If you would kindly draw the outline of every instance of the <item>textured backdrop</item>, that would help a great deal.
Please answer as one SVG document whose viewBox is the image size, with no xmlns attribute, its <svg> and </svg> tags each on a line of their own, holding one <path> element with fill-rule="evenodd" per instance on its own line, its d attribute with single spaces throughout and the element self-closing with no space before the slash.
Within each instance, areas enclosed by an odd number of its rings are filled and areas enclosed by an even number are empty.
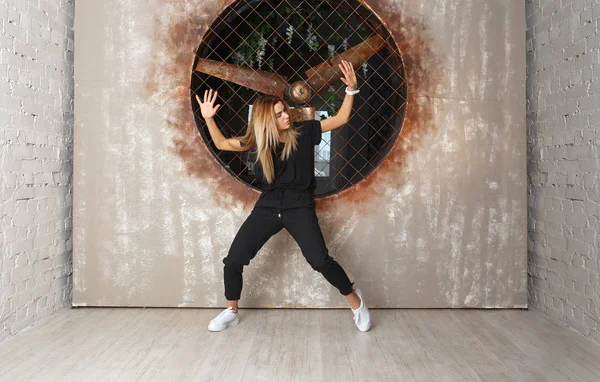
<svg viewBox="0 0 600 382">
<path fill-rule="evenodd" d="M 318 201 L 317 212 L 330 253 L 363 291 L 369 304 L 376 307 L 527 307 L 526 270 L 525 49 L 525 5 L 522 1 L 470 0 L 391 1 L 365 2 L 385 23 L 398 44 L 406 67 L 409 98 L 403 131 L 385 162 L 367 179 L 347 191 Z M 224 306 L 222 260 L 258 194 L 228 174 L 207 150 L 194 124 L 189 95 L 189 81 L 195 52 L 206 28 L 230 1 L 176 1 L 108 0 L 100 2 L 78 2 L 75 14 L 74 238 L 73 243 L 74 282 L 73 299 L 74 306 Z M 273 237 L 245 270 L 241 307 L 347 307 L 344 297 L 305 261 L 295 243 L 285 231 Z"/>
</svg>

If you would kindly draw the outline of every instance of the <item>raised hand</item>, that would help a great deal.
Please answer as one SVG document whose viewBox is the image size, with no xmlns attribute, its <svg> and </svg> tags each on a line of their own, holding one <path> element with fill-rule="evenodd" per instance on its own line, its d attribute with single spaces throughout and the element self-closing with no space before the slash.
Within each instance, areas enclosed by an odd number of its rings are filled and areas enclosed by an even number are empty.
<svg viewBox="0 0 600 382">
<path fill-rule="evenodd" d="M 353 67 L 351 63 L 343 59 L 340 64 L 338 64 L 344 75 L 344 77 L 340 78 L 342 82 L 344 82 L 348 87 L 350 91 L 355 90 L 357 86 L 357 81 L 355 72 Z"/>
<path fill-rule="evenodd" d="M 201 101 L 198 95 L 196 95 L 197 102 L 199 103 L 202 116 L 206 119 L 213 118 L 216 112 L 221 105 L 220 104 L 213 106 L 217 96 L 217 91 L 210 90 L 210 91 L 205 90 L 204 95 L 204 102 Z"/>
</svg>

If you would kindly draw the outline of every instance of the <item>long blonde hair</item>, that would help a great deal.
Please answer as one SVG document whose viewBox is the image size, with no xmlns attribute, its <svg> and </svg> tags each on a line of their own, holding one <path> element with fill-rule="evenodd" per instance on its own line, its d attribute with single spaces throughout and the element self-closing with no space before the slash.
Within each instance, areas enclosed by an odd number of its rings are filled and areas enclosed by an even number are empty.
<svg viewBox="0 0 600 382">
<path fill-rule="evenodd" d="M 271 153 L 276 151 L 277 146 L 281 141 L 285 142 L 284 148 L 281 154 L 281 160 L 287 160 L 297 147 L 297 139 L 298 133 L 293 126 L 293 122 L 289 107 L 285 101 L 277 96 L 269 95 L 261 95 L 253 103 L 251 116 L 248 128 L 246 133 L 240 140 L 242 146 L 250 148 L 255 146 L 257 155 L 255 163 L 261 162 L 263 176 L 269 184 L 273 182 L 275 175 L 273 159 Z M 281 140 L 277 125 L 274 106 L 281 101 L 285 111 L 290 117 L 290 128 L 281 132 Z"/>
</svg>

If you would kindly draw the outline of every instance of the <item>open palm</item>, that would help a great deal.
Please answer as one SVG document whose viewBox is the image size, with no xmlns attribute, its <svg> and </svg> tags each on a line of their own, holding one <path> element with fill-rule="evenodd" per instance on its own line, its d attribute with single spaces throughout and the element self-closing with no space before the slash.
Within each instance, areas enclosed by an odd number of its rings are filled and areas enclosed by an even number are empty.
<svg viewBox="0 0 600 382">
<path fill-rule="evenodd" d="M 345 76 L 339 79 L 343 82 L 352 90 L 356 89 L 357 85 L 357 80 L 355 72 L 352 64 L 345 60 L 341 60 L 341 63 L 338 64 L 341 70 L 344 75 Z"/>
<path fill-rule="evenodd" d="M 201 101 L 198 95 L 195 96 L 200 106 L 202 116 L 206 119 L 214 117 L 214 116 L 221 105 L 220 104 L 213 106 L 217 96 L 217 91 L 210 90 L 210 91 L 205 90 L 204 95 L 204 102 Z"/>
</svg>

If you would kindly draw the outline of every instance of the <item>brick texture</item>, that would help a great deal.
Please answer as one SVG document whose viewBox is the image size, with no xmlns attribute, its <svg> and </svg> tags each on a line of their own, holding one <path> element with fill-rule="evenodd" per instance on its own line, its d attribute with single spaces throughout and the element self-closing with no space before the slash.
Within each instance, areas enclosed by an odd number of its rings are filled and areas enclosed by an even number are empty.
<svg viewBox="0 0 600 382">
<path fill-rule="evenodd" d="M 528 195 L 528 261 L 529 307 L 542 310 L 558 321 L 600 342 L 600 276 L 599 272 L 600 196 L 599 180 L 600 116 L 600 2 L 596 0 L 534 0 L 526 2 L 527 32 L 527 109 L 529 190 Z"/>
<path fill-rule="evenodd" d="M 0 255 L 0 342 L 58 310 L 71 304 L 72 268 L 72 183 L 73 89 L 73 30 L 74 8 L 73 0 L 3 0 L 0 4 L 0 168 L 1 175 L 0 192 L 0 242 L 2 251 Z"/>
</svg>

